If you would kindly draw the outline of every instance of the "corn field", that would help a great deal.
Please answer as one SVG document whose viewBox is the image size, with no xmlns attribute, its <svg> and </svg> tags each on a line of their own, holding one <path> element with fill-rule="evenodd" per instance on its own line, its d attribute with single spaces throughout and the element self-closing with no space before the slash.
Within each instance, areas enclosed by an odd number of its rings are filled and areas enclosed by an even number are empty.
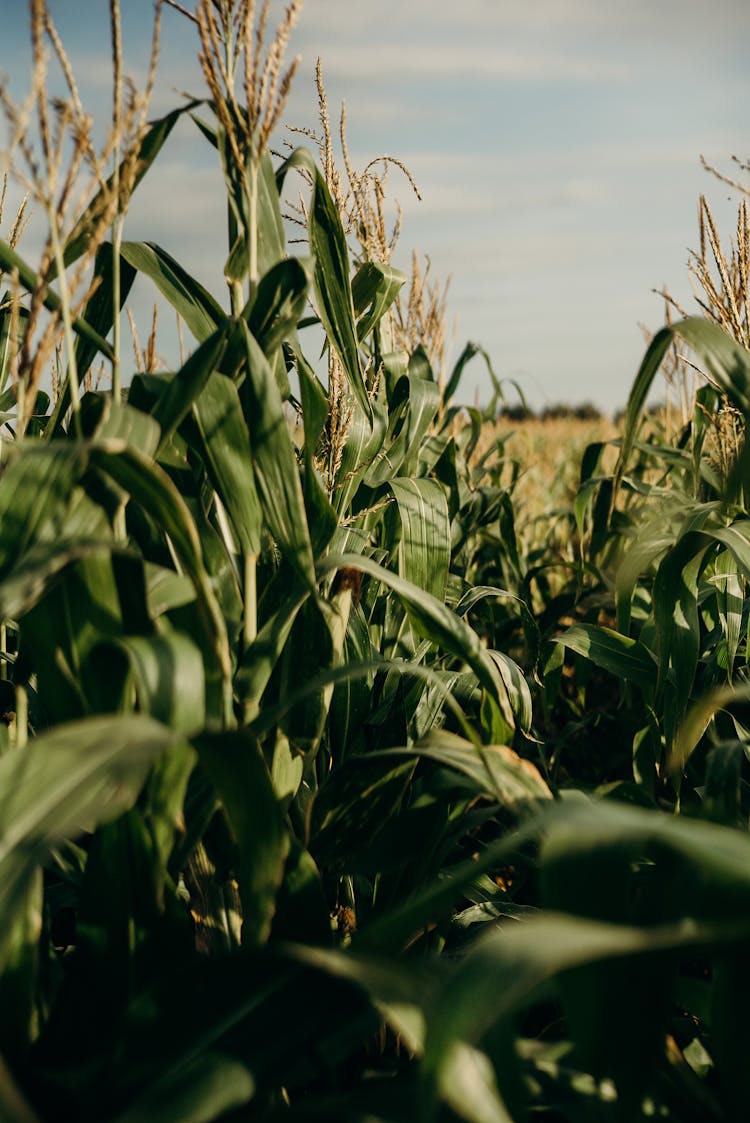
<svg viewBox="0 0 750 1123">
<path fill-rule="evenodd" d="M 0 1119 L 9 1123 L 315 1123 L 745 1121 L 750 1114 L 750 1022 L 750 786 L 750 452 L 741 439 L 750 411 L 746 210 L 729 262 L 704 211 L 704 315 L 673 317 L 648 345 L 620 429 L 586 445 L 552 504 L 530 511 L 524 489 L 535 469 L 495 424 L 505 390 L 480 347 L 469 343 L 448 371 L 441 328 L 445 291 L 393 267 L 383 214 L 383 179 L 336 161 L 320 71 L 321 136 L 279 155 L 270 147 L 297 67 L 283 62 L 301 3 L 293 2 L 271 34 L 268 4 L 228 0 L 157 4 L 151 68 L 142 92 L 123 81 L 118 2 L 110 3 L 115 98 L 111 132 L 98 144 L 45 0 L 31 0 L 32 94 L 20 108 L 2 91 L 14 176 L 29 197 L 0 240 Z M 228 220 L 223 305 L 159 243 L 127 240 L 127 205 L 179 129 L 197 129 L 222 169 Z M 158 120 L 148 119 L 161 17 L 191 21 L 206 88 Z M 154 327 L 127 321 L 127 300 L 138 277 L 178 316 L 184 349 L 176 370 L 160 366 Z M 703 377 L 674 425 L 643 425 L 645 404 L 658 375 L 686 351 Z M 494 393 L 485 410 L 456 405 L 464 367 L 484 358 Z M 26 210 L 43 219 L 47 236 L 35 262 L 23 255 Z M 48 95 L 47 73 L 54 64 L 68 86 L 65 99 Z"/>
</svg>

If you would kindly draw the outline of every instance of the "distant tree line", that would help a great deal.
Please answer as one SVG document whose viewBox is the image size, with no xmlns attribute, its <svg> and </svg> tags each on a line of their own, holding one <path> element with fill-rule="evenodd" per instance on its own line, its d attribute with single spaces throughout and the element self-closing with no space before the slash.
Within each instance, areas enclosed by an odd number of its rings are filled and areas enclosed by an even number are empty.
<svg viewBox="0 0 750 1123">
<path fill-rule="evenodd" d="M 548 404 L 536 411 L 521 404 L 506 406 L 503 410 L 502 416 L 509 420 L 518 422 L 531 419 L 546 420 L 559 420 L 572 419 L 582 421 L 592 421 L 601 420 L 605 416 L 599 408 L 589 400 L 577 405 L 566 403 L 554 403 Z"/>
</svg>

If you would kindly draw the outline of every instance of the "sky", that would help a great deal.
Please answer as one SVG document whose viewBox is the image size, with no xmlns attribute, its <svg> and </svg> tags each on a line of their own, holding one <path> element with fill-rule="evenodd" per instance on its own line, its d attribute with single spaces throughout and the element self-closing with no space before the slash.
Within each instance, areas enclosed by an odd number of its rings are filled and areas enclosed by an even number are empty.
<svg viewBox="0 0 750 1123">
<path fill-rule="evenodd" d="M 421 202 L 398 173 L 389 173 L 388 188 L 403 207 L 402 235 L 393 262 L 407 269 L 414 249 L 437 281 L 450 278 L 448 312 L 452 359 L 470 339 L 487 349 L 498 376 L 518 381 L 531 406 L 589 400 L 608 412 L 624 404 L 644 350 L 643 329 L 654 332 L 664 322 L 663 301 L 652 291 L 665 285 L 688 307 L 692 299 L 687 269 L 689 250 L 698 243 L 697 201 L 705 192 L 728 244 L 734 229 L 737 198 L 701 167 L 700 156 L 732 174 L 732 156 L 748 158 L 750 4 L 745 0 L 462 0 L 378 0 L 307 0 L 289 51 L 302 59 L 283 121 L 312 128 L 317 124 L 314 64 L 321 57 L 332 118 L 346 102 L 350 154 L 357 168 L 385 154 L 405 162 L 420 187 Z M 211 151 L 187 121 L 175 134 L 133 200 L 125 237 L 159 241 L 223 301 L 224 219 L 220 179 Z M 84 102 L 106 121 L 111 84 L 107 0 L 49 0 L 74 66 Z M 195 58 L 195 28 L 175 11 L 165 9 L 160 74 L 152 113 L 157 116 L 179 104 L 178 91 L 205 92 Z M 28 82 L 28 6 L 25 0 L 1 0 L 0 70 L 18 98 Z M 149 53 L 152 0 L 122 0 L 126 70 L 141 78 Z M 460 388 L 464 401 L 487 400 L 491 389 L 481 362 L 474 359 Z M 135 312 L 143 313 L 152 296 L 142 287 L 135 299 Z"/>
</svg>

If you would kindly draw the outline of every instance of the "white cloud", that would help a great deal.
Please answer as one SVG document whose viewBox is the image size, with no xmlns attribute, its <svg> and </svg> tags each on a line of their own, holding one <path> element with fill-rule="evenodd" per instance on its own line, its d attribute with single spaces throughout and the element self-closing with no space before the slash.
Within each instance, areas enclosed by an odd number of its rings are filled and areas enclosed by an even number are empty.
<svg viewBox="0 0 750 1123">
<path fill-rule="evenodd" d="M 422 42 L 417 45 L 406 43 L 374 43 L 364 52 L 355 51 L 350 44 L 327 44 L 321 51 L 325 73 L 330 77 L 360 81 L 431 78 L 446 81 L 470 78 L 501 82 L 560 81 L 591 82 L 604 80 L 615 81 L 628 78 L 632 71 L 626 60 L 600 57 L 587 53 L 568 53 L 548 44 L 518 48 L 511 44 L 474 41 L 461 43 L 433 41 Z"/>
</svg>

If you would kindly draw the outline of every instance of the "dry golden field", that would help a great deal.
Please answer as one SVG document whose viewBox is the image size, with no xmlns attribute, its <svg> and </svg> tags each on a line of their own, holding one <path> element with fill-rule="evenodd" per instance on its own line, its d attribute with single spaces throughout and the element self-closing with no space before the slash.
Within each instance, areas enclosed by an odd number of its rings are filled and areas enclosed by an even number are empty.
<svg viewBox="0 0 750 1123">
<path fill-rule="evenodd" d="M 502 465 L 500 481 L 512 488 L 518 530 L 529 546 L 549 543 L 551 535 L 561 546 L 570 536 L 571 509 L 579 484 L 581 461 L 586 448 L 594 442 L 611 442 L 617 438 L 618 429 L 609 419 L 581 420 L 572 417 L 559 419 L 530 418 L 520 422 L 503 418 L 486 426 L 477 450 L 478 457 L 487 453 L 493 443 L 497 446 L 497 456 L 488 462 Z M 617 457 L 617 447 L 612 443 L 604 450 L 602 466 L 605 471 L 612 471 Z"/>
</svg>

